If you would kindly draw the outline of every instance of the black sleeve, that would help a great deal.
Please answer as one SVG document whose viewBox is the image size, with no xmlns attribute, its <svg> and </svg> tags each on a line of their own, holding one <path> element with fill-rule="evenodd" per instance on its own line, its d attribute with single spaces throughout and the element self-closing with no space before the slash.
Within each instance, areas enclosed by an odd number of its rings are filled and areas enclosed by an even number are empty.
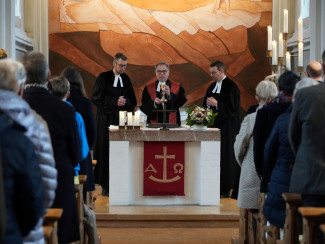
<svg viewBox="0 0 325 244">
<path fill-rule="evenodd" d="M 185 104 L 187 100 L 185 96 L 185 91 L 181 85 L 180 88 L 177 94 L 175 94 L 171 92 L 170 97 L 170 108 L 173 109 L 178 109 Z"/>
<path fill-rule="evenodd" d="M 230 88 L 229 93 L 224 95 L 222 94 L 221 93 L 220 97 L 217 97 L 218 103 L 218 109 L 222 115 L 223 119 L 227 120 L 227 119 L 232 117 L 236 115 L 238 112 L 240 108 L 240 92 L 238 88 L 235 84 L 231 84 L 233 85 Z"/>
<path fill-rule="evenodd" d="M 88 101 L 86 117 L 84 120 L 86 129 L 87 140 L 89 148 L 90 150 L 95 140 L 97 135 L 96 124 L 93 108 L 89 100 L 86 101 Z"/>
<path fill-rule="evenodd" d="M 143 113 L 145 113 L 148 118 L 148 120 L 151 120 L 152 115 L 152 111 L 156 108 L 154 106 L 154 102 L 151 98 L 146 86 L 143 91 L 142 96 L 141 102 L 142 104 L 140 108 Z"/>
</svg>

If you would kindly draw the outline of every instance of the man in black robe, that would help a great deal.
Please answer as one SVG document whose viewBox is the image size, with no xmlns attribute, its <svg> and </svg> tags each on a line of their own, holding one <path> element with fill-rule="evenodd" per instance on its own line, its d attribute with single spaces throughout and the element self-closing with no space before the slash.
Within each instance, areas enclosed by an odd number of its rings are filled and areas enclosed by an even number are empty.
<svg viewBox="0 0 325 244">
<path fill-rule="evenodd" d="M 97 136 L 94 153 L 94 158 L 98 161 L 94 171 L 95 175 L 95 182 L 102 186 L 103 194 L 104 195 L 108 196 L 109 192 L 109 125 L 119 125 L 119 111 L 133 111 L 137 103 L 136 97 L 134 91 L 130 78 L 124 72 L 127 65 L 127 57 L 121 53 L 117 53 L 114 58 L 113 63 L 113 70 L 101 73 L 97 78 L 92 94 L 91 100 L 97 107 Z"/>
<path fill-rule="evenodd" d="M 236 84 L 225 75 L 225 68 L 223 62 L 217 61 L 210 65 L 210 74 L 215 82 L 209 86 L 204 98 L 203 106 L 213 109 L 213 112 L 218 114 L 215 119 L 214 126 L 220 129 L 221 135 L 221 151 L 220 170 L 221 168 L 220 177 L 220 191 L 221 197 L 228 197 L 231 189 L 233 188 L 239 174 L 239 168 L 234 155 L 234 146 L 235 138 L 239 131 L 240 125 L 239 117 L 240 105 L 240 92 Z"/>
<path fill-rule="evenodd" d="M 162 98 L 164 92 L 166 100 L 165 102 L 166 110 L 175 110 L 178 112 L 166 112 L 166 123 L 176 124 L 181 125 L 180 118 L 179 108 L 184 105 L 187 100 L 185 96 L 185 92 L 182 86 L 178 82 L 172 81 L 168 79 L 169 75 L 169 66 L 166 62 L 161 62 L 155 65 L 155 72 L 158 80 L 146 86 L 143 91 L 142 96 L 142 106 L 140 107 L 141 111 L 147 115 L 147 124 L 162 123 L 163 121 L 163 112 L 155 112 L 152 110 L 163 110 L 163 103 Z"/>
</svg>

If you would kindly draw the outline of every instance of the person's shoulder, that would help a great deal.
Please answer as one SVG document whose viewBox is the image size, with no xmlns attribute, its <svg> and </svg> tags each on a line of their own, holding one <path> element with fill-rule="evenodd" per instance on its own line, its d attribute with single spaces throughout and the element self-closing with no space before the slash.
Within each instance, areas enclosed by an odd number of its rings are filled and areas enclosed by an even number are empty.
<svg viewBox="0 0 325 244">
<path fill-rule="evenodd" d="M 223 81 L 223 85 L 224 83 L 230 86 L 238 88 L 237 84 L 227 76 L 226 77 Z"/>
</svg>

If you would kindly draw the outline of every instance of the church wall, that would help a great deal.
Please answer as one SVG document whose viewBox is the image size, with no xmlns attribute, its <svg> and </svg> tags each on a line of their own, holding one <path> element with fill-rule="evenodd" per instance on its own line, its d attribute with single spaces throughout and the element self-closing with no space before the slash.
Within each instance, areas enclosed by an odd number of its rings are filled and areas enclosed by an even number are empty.
<svg viewBox="0 0 325 244">
<path fill-rule="evenodd" d="M 113 56 L 118 52 L 124 52 L 128 57 L 128 66 L 126 72 L 131 78 L 134 85 L 139 105 L 141 101 L 141 93 L 147 83 L 156 79 L 153 66 L 160 61 L 168 62 L 171 67 L 170 78 L 181 83 L 185 89 L 189 104 L 201 104 L 206 89 L 212 81 L 209 75 L 209 64 L 219 59 L 225 63 L 227 70 L 227 75 L 236 82 L 241 91 L 242 105 L 243 111 L 256 102 L 254 98 L 256 86 L 260 80 L 271 73 L 269 61 L 265 56 L 266 52 L 266 26 L 272 24 L 272 0 L 255 1 L 245 0 L 228 1 L 208 0 L 150 1 L 126 0 L 122 1 L 113 0 L 64 1 L 52 0 L 49 3 L 49 61 L 52 74 L 57 75 L 68 65 L 73 65 L 79 68 L 84 78 L 87 91 L 90 95 L 98 73 L 112 69 Z"/>
</svg>

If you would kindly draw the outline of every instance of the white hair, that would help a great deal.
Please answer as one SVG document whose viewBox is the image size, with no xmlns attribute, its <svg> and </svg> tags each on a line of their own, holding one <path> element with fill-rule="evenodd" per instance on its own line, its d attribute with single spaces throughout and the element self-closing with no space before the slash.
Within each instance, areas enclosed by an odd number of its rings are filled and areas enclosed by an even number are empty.
<svg viewBox="0 0 325 244">
<path fill-rule="evenodd" d="M 295 97 L 296 92 L 304 88 L 319 84 L 320 83 L 311 78 L 307 77 L 302 79 L 296 83 L 295 88 L 293 94 L 293 102 Z"/>
<path fill-rule="evenodd" d="M 278 95 L 278 90 L 276 85 L 273 81 L 267 80 L 263 80 L 257 85 L 256 89 L 256 93 L 259 104 L 259 105 L 263 105 L 267 102 L 274 98 L 274 97 Z"/>
<path fill-rule="evenodd" d="M 17 80 L 18 84 L 19 85 L 20 85 L 26 81 L 26 72 L 23 64 L 17 61 L 10 59 L 3 59 L 5 60 L 0 60 L 1 63 L 7 66 L 10 71 L 14 74 Z"/>
</svg>

